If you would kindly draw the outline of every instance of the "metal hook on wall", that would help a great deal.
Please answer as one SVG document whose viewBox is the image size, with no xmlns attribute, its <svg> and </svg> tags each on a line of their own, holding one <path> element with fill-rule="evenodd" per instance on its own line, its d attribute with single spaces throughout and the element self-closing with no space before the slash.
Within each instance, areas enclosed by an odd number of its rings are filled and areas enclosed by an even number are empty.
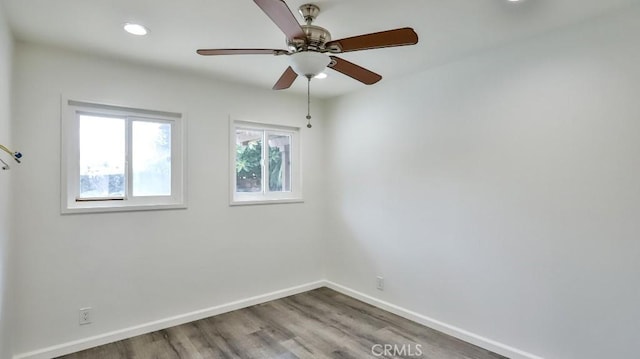
<svg viewBox="0 0 640 359">
<path fill-rule="evenodd" d="M 17 163 L 21 163 L 22 154 L 19 152 L 15 151 L 15 152 L 10 150 L 6 147 L 2 145 L 0 145 L 0 150 L 1 150 L 9 154 Z M 0 162 L 4 165 L 0 168 L 3 170 L 9 170 L 10 168 L 8 164 L 1 159 L 0 158 Z"/>
</svg>

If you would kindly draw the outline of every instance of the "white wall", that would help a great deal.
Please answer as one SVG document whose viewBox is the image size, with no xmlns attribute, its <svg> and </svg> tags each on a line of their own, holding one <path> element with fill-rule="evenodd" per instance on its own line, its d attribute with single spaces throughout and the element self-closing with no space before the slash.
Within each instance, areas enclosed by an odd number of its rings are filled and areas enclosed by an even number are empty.
<svg viewBox="0 0 640 359">
<path fill-rule="evenodd" d="M 10 264 L 11 257 L 9 253 L 11 244 L 10 239 L 10 220 L 11 180 L 12 172 L 0 170 L 0 358 L 8 358 L 11 352 L 10 327 L 11 322 L 9 305 L 10 301 Z M 11 88 L 13 40 L 4 16 L 2 4 L 0 4 L 0 144 L 7 146 L 12 146 L 11 136 L 10 109 L 11 97 L 10 86 Z M 7 154 L 1 151 L 0 157 L 11 166 L 16 165 Z"/>
<path fill-rule="evenodd" d="M 37 45 L 17 43 L 15 60 L 14 142 L 20 144 L 25 160 L 15 182 L 15 215 L 20 223 L 15 230 L 17 241 L 17 284 L 18 299 L 15 353 L 22 353 L 213 306 L 321 279 L 323 275 L 321 256 L 323 198 L 321 176 L 323 131 L 322 114 L 317 105 L 313 130 L 305 128 L 306 98 L 217 82 L 190 74 L 147 67 Z M 60 94 L 75 98 L 143 108 L 184 112 L 188 115 L 188 175 L 189 209 L 183 210 L 74 215 L 60 215 Z M 228 114 L 239 120 L 272 122 L 302 127 L 305 204 L 229 207 Z M 78 326 L 78 308 L 93 306 L 94 324 Z"/>
<path fill-rule="evenodd" d="M 640 8 L 636 7 L 619 14 L 490 52 L 398 81 L 383 82 L 367 90 L 338 99 L 329 104 L 327 132 L 328 192 L 328 280 L 455 326 L 545 358 L 564 359 L 638 358 L 637 341 L 640 330 L 640 239 L 640 73 Z M 375 275 L 385 276 L 385 292 L 375 290 Z"/>
</svg>

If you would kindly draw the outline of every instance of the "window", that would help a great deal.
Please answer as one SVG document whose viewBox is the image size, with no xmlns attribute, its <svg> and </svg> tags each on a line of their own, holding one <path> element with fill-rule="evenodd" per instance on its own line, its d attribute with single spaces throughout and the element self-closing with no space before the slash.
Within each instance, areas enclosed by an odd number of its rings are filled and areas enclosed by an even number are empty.
<svg viewBox="0 0 640 359">
<path fill-rule="evenodd" d="M 62 213 L 185 208 L 184 182 L 183 119 L 181 114 L 94 104 L 67 100 L 63 117 Z"/>
<path fill-rule="evenodd" d="M 231 194 L 231 205 L 294 202 L 302 202 L 302 195 L 299 152 L 299 129 L 236 121 L 232 123 L 231 130 Z"/>
</svg>

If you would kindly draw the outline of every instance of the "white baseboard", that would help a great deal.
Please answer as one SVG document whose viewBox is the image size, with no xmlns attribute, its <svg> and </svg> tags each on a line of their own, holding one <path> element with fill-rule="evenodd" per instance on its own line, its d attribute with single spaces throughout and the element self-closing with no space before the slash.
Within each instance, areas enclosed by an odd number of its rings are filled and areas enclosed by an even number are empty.
<svg viewBox="0 0 640 359">
<path fill-rule="evenodd" d="M 543 358 L 490 339 L 481 336 L 462 329 L 428 317 L 393 304 L 378 299 L 368 295 L 330 281 L 324 281 L 325 286 L 336 291 L 402 317 L 447 334 L 477 346 L 507 357 L 513 359 L 543 359 Z"/>
<path fill-rule="evenodd" d="M 20 354 L 14 356 L 13 359 L 49 359 L 121 340 L 187 323 L 217 315 L 308 291 L 322 287 L 327 287 L 346 295 L 426 326 L 483 348 L 513 359 L 543 359 L 543 358 L 509 346 L 428 317 L 390 303 L 378 299 L 333 282 L 325 280 L 321 280 L 228 303 L 143 324 L 99 335 Z"/>
<path fill-rule="evenodd" d="M 13 359 L 48 359 L 68 354 L 106 344 L 179 325 L 255 305 L 312 290 L 325 286 L 325 281 L 317 281 L 240 300 L 191 312 L 119 330 L 114 331 L 99 335 L 20 354 L 14 356 Z"/>
</svg>

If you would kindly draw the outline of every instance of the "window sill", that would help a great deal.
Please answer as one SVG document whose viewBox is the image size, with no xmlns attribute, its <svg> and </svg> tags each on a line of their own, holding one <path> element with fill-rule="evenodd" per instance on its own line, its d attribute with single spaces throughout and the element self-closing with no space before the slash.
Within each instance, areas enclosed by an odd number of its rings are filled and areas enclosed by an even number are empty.
<svg viewBox="0 0 640 359">
<path fill-rule="evenodd" d="M 86 206 L 66 208 L 61 208 L 61 214 L 65 215 L 70 214 L 99 213 L 119 212 L 140 211 L 154 211 L 163 210 L 186 209 L 187 205 L 183 203 L 178 204 L 160 204 L 138 205 L 129 205 L 115 206 L 111 204 L 108 206 Z"/>
<path fill-rule="evenodd" d="M 275 199 L 253 200 L 232 200 L 229 205 L 232 206 L 262 205 L 283 204 L 304 203 L 304 201 L 301 197 L 297 199 Z"/>
</svg>

